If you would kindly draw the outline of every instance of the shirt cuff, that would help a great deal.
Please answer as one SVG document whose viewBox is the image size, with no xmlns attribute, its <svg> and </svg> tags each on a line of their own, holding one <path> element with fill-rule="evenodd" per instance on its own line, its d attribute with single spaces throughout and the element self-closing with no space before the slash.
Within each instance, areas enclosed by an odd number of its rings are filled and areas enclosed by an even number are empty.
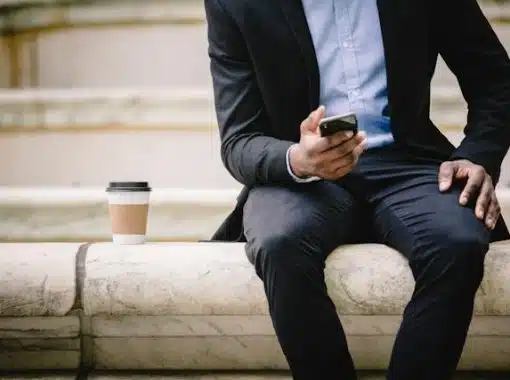
<svg viewBox="0 0 510 380">
<path fill-rule="evenodd" d="M 308 183 L 320 180 L 322 179 L 319 177 L 311 176 L 313 177 L 307 177 L 301 178 L 294 174 L 291 168 L 290 161 L 290 151 L 292 147 L 292 146 L 287 150 L 286 155 L 286 162 L 287 168 L 289 175 L 293 178 L 295 182 L 300 183 Z"/>
</svg>

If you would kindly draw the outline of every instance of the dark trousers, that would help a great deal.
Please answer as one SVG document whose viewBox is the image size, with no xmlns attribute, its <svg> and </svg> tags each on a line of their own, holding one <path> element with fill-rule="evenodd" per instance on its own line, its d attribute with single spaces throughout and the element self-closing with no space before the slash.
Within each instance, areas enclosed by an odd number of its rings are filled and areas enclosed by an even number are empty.
<svg viewBox="0 0 510 380">
<path fill-rule="evenodd" d="M 388 373 L 388 380 L 451 380 L 461 355 L 472 316 L 474 297 L 483 277 L 485 255 L 488 249 L 491 234 L 475 216 L 472 208 L 459 205 L 460 185 L 443 194 L 439 193 L 437 175 L 441 161 L 422 157 L 394 147 L 366 152 L 355 171 L 337 183 L 325 181 L 281 187 L 265 186 L 252 189 L 244 209 L 244 223 L 247 254 L 264 284 L 274 328 L 295 380 L 346 380 L 357 379 L 341 323 L 325 286 L 324 269 L 326 256 L 341 244 L 360 242 L 379 242 L 395 248 L 407 258 L 416 282 L 412 298 L 405 310 L 402 323 L 393 350 Z"/>
</svg>

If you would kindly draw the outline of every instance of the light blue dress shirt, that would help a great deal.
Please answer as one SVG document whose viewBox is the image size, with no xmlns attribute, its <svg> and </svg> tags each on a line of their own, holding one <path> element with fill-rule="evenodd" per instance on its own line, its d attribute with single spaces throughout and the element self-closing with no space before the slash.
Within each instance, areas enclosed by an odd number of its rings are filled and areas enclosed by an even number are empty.
<svg viewBox="0 0 510 380">
<path fill-rule="evenodd" d="M 302 0 L 303 6 L 315 49 L 320 73 L 320 103 L 326 107 L 326 117 L 355 113 L 358 119 L 359 129 L 366 132 L 368 149 L 388 145 L 394 142 L 389 118 L 382 114 L 388 103 L 385 58 L 377 4 L 377 0 Z M 293 175 L 296 180 L 302 180 Z M 290 165 L 287 165 L 291 174 Z"/>
</svg>

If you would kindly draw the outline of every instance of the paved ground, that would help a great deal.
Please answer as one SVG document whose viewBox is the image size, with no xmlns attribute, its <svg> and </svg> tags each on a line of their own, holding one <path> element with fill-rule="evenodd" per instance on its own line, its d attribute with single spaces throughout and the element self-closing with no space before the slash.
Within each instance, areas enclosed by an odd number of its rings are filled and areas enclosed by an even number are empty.
<svg viewBox="0 0 510 380">
<path fill-rule="evenodd" d="M 52 375 L 48 374 L 44 375 L 18 375 L 0 376 L 0 380 L 95 380 L 132 380 L 136 379 L 143 380 L 291 380 L 290 376 L 284 373 L 278 374 L 266 374 L 262 373 L 244 374 L 208 374 L 210 375 L 200 374 L 175 375 L 160 373 L 151 374 L 135 373 L 119 373 L 115 374 L 92 374 L 88 376 L 77 376 L 73 374 L 68 374 Z M 510 373 L 488 374 L 477 373 L 479 374 L 469 373 L 471 374 L 460 374 L 456 376 L 454 380 L 510 380 Z M 359 380 L 385 380 L 384 373 L 365 373 L 360 374 Z"/>
</svg>

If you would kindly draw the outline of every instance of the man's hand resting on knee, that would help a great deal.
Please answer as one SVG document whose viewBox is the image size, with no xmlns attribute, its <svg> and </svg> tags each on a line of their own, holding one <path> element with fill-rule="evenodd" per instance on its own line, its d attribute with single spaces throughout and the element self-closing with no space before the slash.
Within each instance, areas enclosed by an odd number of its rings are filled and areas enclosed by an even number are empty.
<svg viewBox="0 0 510 380">
<path fill-rule="evenodd" d="M 341 132 L 329 137 L 321 137 L 319 129 L 319 123 L 325 114 L 325 109 L 321 106 L 309 115 L 307 119 L 303 121 L 300 127 L 301 133 L 301 137 L 299 143 L 291 147 L 290 154 L 290 163 L 291 169 L 296 176 L 304 178 L 307 177 L 317 177 L 328 180 L 336 180 L 341 178 L 348 174 L 356 165 L 360 155 L 366 150 L 366 136 L 364 132 L 360 132 L 354 136 L 352 132 Z"/>
<path fill-rule="evenodd" d="M 500 215 L 500 206 L 496 195 L 492 178 L 487 173 L 483 167 L 475 164 L 467 160 L 445 161 L 441 166 L 439 172 L 439 187 L 442 192 L 449 190 L 454 180 L 466 180 L 466 184 L 460 196 L 459 201 L 461 205 L 466 206 L 468 202 L 476 200 L 475 213 L 478 219 L 484 222 L 488 229 L 493 230 Z"/>
</svg>

